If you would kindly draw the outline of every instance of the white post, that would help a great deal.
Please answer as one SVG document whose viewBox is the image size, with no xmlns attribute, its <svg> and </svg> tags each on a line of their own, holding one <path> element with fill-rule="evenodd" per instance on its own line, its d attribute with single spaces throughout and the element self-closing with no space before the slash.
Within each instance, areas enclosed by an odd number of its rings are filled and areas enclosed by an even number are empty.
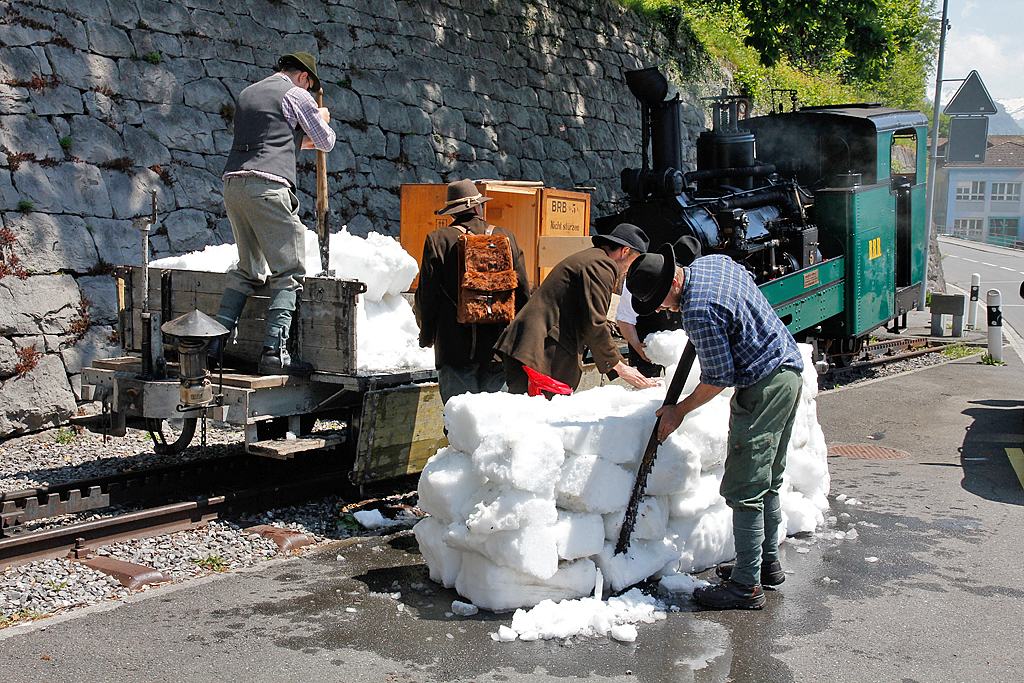
<svg viewBox="0 0 1024 683">
<path fill-rule="evenodd" d="M 968 329 L 973 330 L 977 328 L 977 312 L 980 289 L 980 274 L 974 273 L 971 278 L 970 299 L 968 306 Z"/>
<path fill-rule="evenodd" d="M 992 289 L 987 291 L 988 321 L 988 341 L 989 355 L 994 362 L 1002 363 L 1002 347 L 1003 343 L 1001 309 L 1001 295 L 998 289 Z"/>
</svg>

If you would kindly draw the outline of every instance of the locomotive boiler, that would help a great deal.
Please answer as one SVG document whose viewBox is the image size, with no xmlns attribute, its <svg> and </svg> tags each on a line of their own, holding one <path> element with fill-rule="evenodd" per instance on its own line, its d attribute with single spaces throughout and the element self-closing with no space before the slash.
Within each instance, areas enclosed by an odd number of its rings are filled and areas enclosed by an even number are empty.
<svg viewBox="0 0 1024 683">
<path fill-rule="evenodd" d="M 626 83 L 641 105 L 643 167 L 621 171 L 622 188 L 628 197 L 625 210 L 596 220 L 597 231 L 605 234 L 621 222 L 636 223 L 648 233 L 653 248 L 687 234 L 699 240 L 704 254 L 727 254 L 747 268 L 797 340 L 813 344 L 817 353 L 840 365 L 849 360 L 872 331 L 892 321 L 896 330 L 908 310 L 918 306 L 925 274 L 925 179 L 927 120 L 923 113 L 863 104 L 795 108 L 750 118 L 750 101 L 726 93 L 709 99 L 713 126 L 696 141 L 697 170 L 684 171 L 679 99 L 657 68 L 626 72 Z"/>
</svg>

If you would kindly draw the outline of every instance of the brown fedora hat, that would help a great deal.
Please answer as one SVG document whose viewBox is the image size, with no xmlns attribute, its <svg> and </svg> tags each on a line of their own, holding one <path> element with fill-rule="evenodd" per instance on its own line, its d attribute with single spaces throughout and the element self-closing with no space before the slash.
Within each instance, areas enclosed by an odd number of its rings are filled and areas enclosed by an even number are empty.
<svg viewBox="0 0 1024 683">
<path fill-rule="evenodd" d="M 317 73 L 316 58 L 311 54 L 304 52 L 297 52 L 281 56 L 278 61 L 278 69 L 296 69 L 307 72 L 310 78 L 311 84 L 309 90 L 316 92 L 321 89 L 321 84 Z"/>
<path fill-rule="evenodd" d="M 481 194 L 472 180 L 466 179 L 449 183 L 447 187 L 447 200 L 444 207 L 436 211 L 436 215 L 449 215 L 466 211 L 480 204 L 490 201 L 491 197 L 486 197 Z"/>
<path fill-rule="evenodd" d="M 631 265 L 627 272 L 626 285 L 631 294 L 632 307 L 638 315 L 647 315 L 655 312 L 661 306 L 671 289 L 676 267 L 675 256 L 672 245 L 666 243 L 655 252 L 640 255 Z"/>
</svg>

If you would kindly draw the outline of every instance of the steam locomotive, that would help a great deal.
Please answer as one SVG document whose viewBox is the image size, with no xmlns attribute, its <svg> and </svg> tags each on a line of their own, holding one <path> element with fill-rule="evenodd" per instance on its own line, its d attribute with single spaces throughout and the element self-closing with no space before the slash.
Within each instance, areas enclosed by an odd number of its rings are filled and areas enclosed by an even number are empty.
<svg viewBox="0 0 1024 683">
<path fill-rule="evenodd" d="M 749 100 L 725 94 L 710 99 L 713 127 L 699 136 L 696 145 L 697 171 L 684 172 L 679 95 L 670 95 L 669 83 L 656 68 L 627 72 L 625 81 L 641 107 L 643 164 L 641 169 L 624 169 L 620 176 L 628 204 L 622 212 L 596 219 L 597 232 L 606 233 L 622 222 L 635 223 L 647 232 L 653 248 L 687 234 L 699 240 L 704 254 L 726 254 L 746 267 L 797 340 L 813 344 L 818 359 L 824 356 L 836 364 L 846 364 L 874 330 L 892 321 L 894 331 L 906 325 L 905 313 L 919 305 L 925 273 L 925 185 L 927 118 L 921 113 L 865 104 L 797 108 L 793 91 L 791 109 L 751 118 Z"/>
</svg>

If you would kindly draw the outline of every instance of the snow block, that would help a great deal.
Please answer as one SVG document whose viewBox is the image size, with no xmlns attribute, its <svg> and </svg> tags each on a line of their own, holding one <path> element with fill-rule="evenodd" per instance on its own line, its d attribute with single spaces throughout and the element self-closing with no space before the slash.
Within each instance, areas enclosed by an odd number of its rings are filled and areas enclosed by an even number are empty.
<svg viewBox="0 0 1024 683">
<path fill-rule="evenodd" d="M 422 554 L 429 570 L 431 580 L 441 584 L 447 588 L 454 586 L 462 564 L 462 553 L 449 548 L 444 540 L 448 530 L 443 522 L 435 518 L 429 517 L 423 519 L 412 528 Z"/>
<path fill-rule="evenodd" d="M 567 457 L 557 488 L 557 498 L 559 506 L 568 510 L 601 514 L 624 508 L 629 500 L 634 482 L 635 476 L 617 465 L 595 455 L 581 455 Z"/>
<path fill-rule="evenodd" d="M 458 593 L 479 607 L 495 611 L 507 611 L 523 607 L 531 607 L 547 599 L 553 600 L 576 599 L 590 594 L 595 584 L 596 567 L 593 561 L 586 559 L 563 563 L 555 574 L 545 581 L 507 567 L 499 566 L 477 553 L 465 553 L 455 587 Z"/>
<path fill-rule="evenodd" d="M 559 558 L 565 560 L 570 560 L 593 555 L 599 553 L 603 549 L 605 525 L 601 515 L 558 511 L 554 530 Z"/>
<path fill-rule="evenodd" d="M 433 516 L 449 522 L 464 519 L 461 514 L 463 508 L 484 484 L 486 480 L 474 471 L 470 458 L 449 446 L 440 450 L 428 460 L 421 474 L 418 487 L 418 508 Z"/>
</svg>

